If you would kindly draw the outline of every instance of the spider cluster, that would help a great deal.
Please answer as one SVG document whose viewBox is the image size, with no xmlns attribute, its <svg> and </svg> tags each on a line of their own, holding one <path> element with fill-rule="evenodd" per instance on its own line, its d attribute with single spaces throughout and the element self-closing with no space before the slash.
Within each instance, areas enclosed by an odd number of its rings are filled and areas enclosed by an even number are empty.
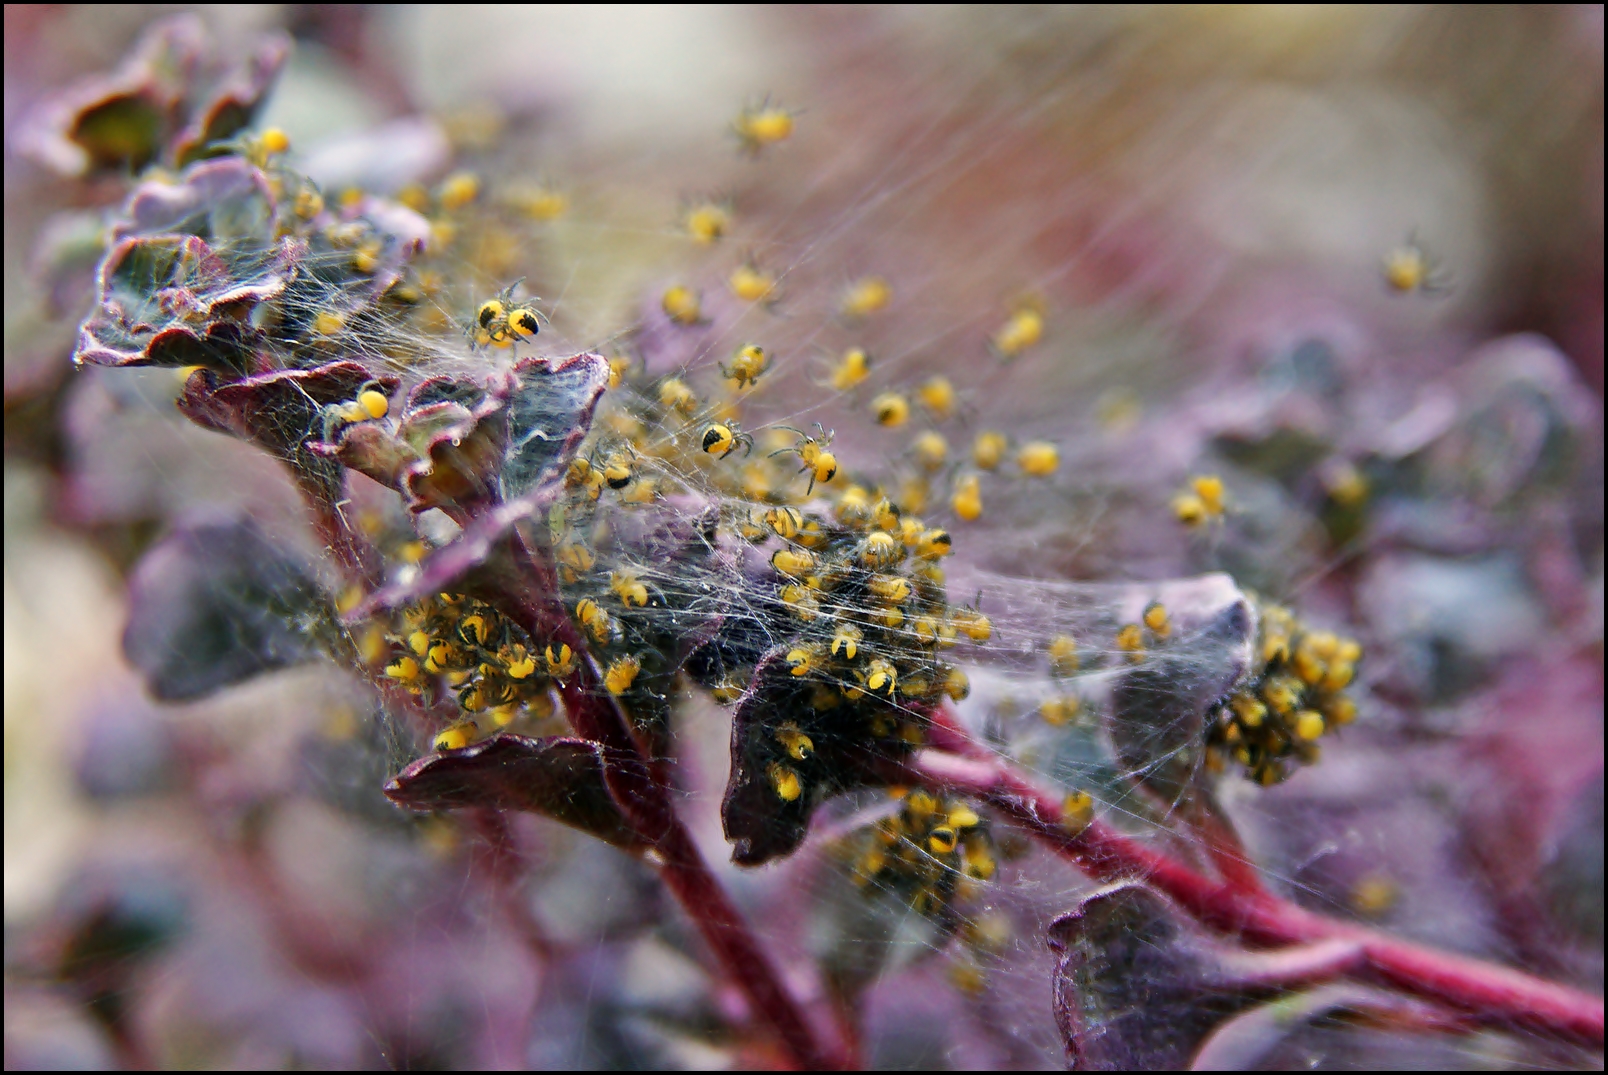
<svg viewBox="0 0 1608 1075">
<path fill-rule="evenodd" d="M 402 611 L 397 630 L 387 636 L 394 649 L 384 674 L 412 693 L 438 698 L 454 695 L 463 718 L 436 736 L 435 750 L 463 747 L 488 733 L 512 724 L 522 713 L 541 718 L 553 713 L 552 679 L 566 677 L 574 671 L 574 657 L 565 646 L 557 654 L 550 645 L 541 653 L 524 630 L 490 605 L 460 594 L 444 593 Z"/>
<path fill-rule="evenodd" d="M 1296 765 L 1316 763 L 1319 756 L 1318 740 L 1324 735 L 1355 720 L 1356 702 L 1344 692 L 1353 680 L 1363 651 L 1356 641 L 1325 631 L 1313 630 L 1280 605 L 1261 605 L 1256 674 L 1213 712 L 1208 733 L 1208 765 L 1220 771 L 1230 759 L 1263 786 L 1279 783 L 1290 775 Z"/>
<path fill-rule="evenodd" d="M 964 800 L 952 798 L 941 799 L 928 791 L 893 789 L 900 798 L 900 810 L 851 836 L 852 871 L 858 885 L 897 892 L 917 913 L 937 918 L 949 907 L 970 881 L 991 881 L 997 870 L 997 851 L 985 820 Z"/>
</svg>

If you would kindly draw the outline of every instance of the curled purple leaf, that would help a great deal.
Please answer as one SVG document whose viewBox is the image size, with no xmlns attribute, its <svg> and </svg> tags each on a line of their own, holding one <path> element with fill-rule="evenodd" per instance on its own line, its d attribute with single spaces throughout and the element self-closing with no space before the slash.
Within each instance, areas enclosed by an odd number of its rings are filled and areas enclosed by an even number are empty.
<svg viewBox="0 0 1608 1075">
<path fill-rule="evenodd" d="M 635 831 L 605 786 L 603 749 L 596 743 L 574 738 L 533 738 L 501 733 L 471 746 L 416 760 L 385 786 L 386 795 L 401 806 L 420 811 L 479 807 L 540 813 L 624 849 L 641 850 L 649 843 Z"/>
<path fill-rule="evenodd" d="M 398 424 L 396 435 L 416 457 L 421 459 L 430 454 L 431 445 L 445 438 L 459 436 L 473 428 L 476 422 L 476 414 L 470 407 L 453 401 L 441 401 L 417 408 L 409 408 L 404 411 Z M 499 409 L 494 400 L 491 413 Z"/>
<path fill-rule="evenodd" d="M 419 456 L 404 442 L 379 426 L 371 423 L 350 425 L 341 431 L 335 445 L 320 441 L 307 443 L 309 453 L 334 459 L 346 467 L 357 471 L 390 488 L 400 489 L 409 468 L 419 463 Z"/>
<path fill-rule="evenodd" d="M 438 508 L 460 516 L 476 515 L 497 501 L 498 474 L 506 454 L 509 437 L 507 385 L 495 383 L 491 391 L 484 392 L 471 408 L 448 400 L 406 411 L 397 432 L 421 458 L 406 471 L 402 484 L 414 512 Z"/>
<path fill-rule="evenodd" d="M 1330 978 L 1360 966 L 1363 953 L 1355 943 L 1337 941 L 1270 952 L 1249 952 L 1210 936 L 1169 900 L 1139 882 L 1120 882 L 1098 890 L 1050 925 L 1049 942 L 1059 958 L 1054 977 L 1054 1005 L 1072 1067 L 1097 1070 L 1149 1070 L 1186 1068 L 1202 1042 L 1229 1016 L 1297 985 Z"/>
<path fill-rule="evenodd" d="M 866 716 L 857 706 L 845 705 L 826 711 L 815 710 L 811 700 L 815 685 L 791 675 L 782 647 L 765 654 L 754 670 L 752 681 L 737 703 L 732 720 L 731 771 L 722 805 L 722 824 L 737 864 L 754 867 L 791 854 L 804 841 L 813 811 L 825 798 L 854 788 L 895 783 L 897 766 L 908 746 L 895 740 L 872 740 L 865 735 Z M 801 752 L 797 738 L 776 735 L 786 724 L 808 737 L 810 748 Z"/>
<path fill-rule="evenodd" d="M 509 531 L 520 521 L 543 515 L 562 496 L 562 475 L 590 428 L 597 400 L 607 382 L 608 362 L 596 354 L 582 354 L 560 361 L 527 359 L 489 385 L 440 377 L 421 382 L 407 396 L 394 443 L 375 450 L 374 467 L 378 472 L 406 451 L 420 458 L 406 467 L 403 481 L 418 510 L 448 505 L 472 517 L 456 540 L 430 555 L 413 578 L 378 590 L 349 615 L 356 620 L 383 609 L 400 607 L 442 590 L 465 589 L 462 582 L 474 573 L 500 575 L 508 569 Z M 482 449 L 502 436 L 507 447 L 496 460 L 487 459 Z M 493 481 L 502 485 L 503 503 L 478 495 Z M 444 499 L 448 493 L 473 495 L 473 500 Z M 521 490 L 517 496 L 507 496 L 509 488 Z M 520 476 L 510 482 L 510 467 Z"/>
<path fill-rule="evenodd" d="M 197 370 L 187 382 L 178 403 L 180 409 L 199 425 L 251 441 L 290 466 L 304 486 L 332 496 L 341 486 L 341 467 L 332 459 L 309 448 L 307 442 L 321 439 L 331 407 L 352 400 L 367 383 L 376 385 L 389 396 L 399 384 L 395 377 L 375 376 L 366 366 L 354 361 L 342 361 L 314 369 L 276 371 L 221 385 L 211 370 Z"/>
<path fill-rule="evenodd" d="M 166 235 L 123 239 L 106 255 L 99 272 L 97 308 L 81 326 L 74 361 L 78 365 L 179 367 L 197 365 L 235 375 L 249 371 L 255 363 L 260 334 L 249 318 L 256 306 L 276 298 L 284 289 L 298 259 L 295 245 L 286 241 L 252 282 L 239 281 L 207 242 L 195 236 Z"/>
<path fill-rule="evenodd" d="M 376 423 L 358 423 L 342 427 L 333 443 L 318 441 L 307 444 L 308 450 L 317 455 L 331 458 L 398 492 L 405 492 L 409 478 L 429 471 L 428 457 L 432 441 L 456 436 L 473 427 L 476 418 L 468 406 L 458 404 L 457 398 L 477 403 L 486 397 L 483 388 L 472 382 L 433 377 L 412 389 L 402 409 L 395 433 Z M 416 510 L 444 505 L 424 504 Z"/>
<path fill-rule="evenodd" d="M 1256 615 L 1247 597 L 1227 575 L 1217 574 L 1138 588 L 1120 615 L 1125 622 L 1138 624 L 1148 603 L 1160 602 L 1170 623 L 1170 638 L 1148 650 L 1142 663 L 1121 672 L 1111 692 L 1110 733 L 1121 764 L 1145 786 L 1174 802 L 1188 788 L 1205 757 L 1205 717 L 1251 670 L 1252 649 L 1256 634 Z"/>
<path fill-rule="evenodd" d="M 144 674 L 151 694 L 160 700 L 178 701 L 198 698 L 261 673 L 305 661 L 320 652 L 319 629 L 330 622 L 328 604 L 305 565 L 278 549 L 248 520 L 194 526 L 179 530 L 153 547 L 138 565 L 130 581 L 130 616 L 122 642 L 130 662 Z"/>
<path fill-rule="evenodd" d="M 425 244 L 430 226 L 415 211 L 372 196 L 347 209 L 339 222 L 327 211 L 309 211 L 300 195 L 279 194 L 290 180 L 279 172 L 272 178 L 244 158 L 229 157 L 192 164 L 177 180 L 152 179 L 136 189 L 112 231 L 113 247 L 101 265 L 98 307 L 81 329 L 77 361 L 106 365 L 204 365 L 241 374 L 271 365 L 313 366 L 380 341 L 385 332 L 374 312 Z"/>
<path fill-rule="evenodd" d="M 555 363 L 546 359 L 527 359 L 485 384 L 441 377 L 431 378 L 411 390 L 394 435 L 349 431 L 334 445 L 314 449 L 406 493 L 414 513 L 439 508 L 459 518 L 479 516 L 501 499 L 514 500 L 561 476 L 590 427 L 596 401 L 607 384 L 608 363 L 598 355 L 582 354 Z"/>
</svg>

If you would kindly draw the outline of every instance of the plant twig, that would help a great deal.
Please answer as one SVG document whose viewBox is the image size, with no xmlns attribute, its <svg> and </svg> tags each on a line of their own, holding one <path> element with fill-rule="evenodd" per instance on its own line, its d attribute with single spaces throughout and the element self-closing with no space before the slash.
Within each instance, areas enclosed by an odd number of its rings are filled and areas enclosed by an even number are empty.
<svg viewBox="0 0 1608 1075">
<path fill-rule="evenodd" d="M 1604 1039 L 1603 999 L 1502 966 L 1420 946 L 1372 929 L 1318 915 L 1271 894 L 1204 877 L 1165 854 L 1137 842 L 1096 819 L 1080 825 L 1063 819 L 1061 798 L 974 742 L 967 739 L 964 750 L 918 752 L 909 766 L 913 782 L 965 792 L 989 802 L 1091 876 L 1103 880 L 1138 877 L 1162 891 L 1205 924 L 1254 944 L 1276 946 L 1335 939 L 1354 942 L 1363 949 L 1366 974 L 1411 994 L 1443 1003 L 1483 1021 L 1521 1026 L 1560 1039 L 1601 1049 Z M 959 747 L 959 730 L 950 721 L 941 738 Z"/>
<path fill-rule="evenodd" d="M 603 690 L 601 677 L 587 646 L 559 600 L 555 568 L 515 536 L 515 560 L 524 583 L 505 595 L 533 638 L 545 638 L 585 656 L 574 674 L 560 683 L 560 692 L 575 732 L 602 745 L 606 761 L 605 774 L 615 798 L 638 831 L 653 842 L 661 876 L 725 970 L 744 995 L 755 1015 L 775 1033 L 796 1066 L 805 1069 L 843 1068 L 843 1059 L 820 1042 L 799 1001 L 790 993 L 751 930 L 708 865 L 675 810 L 669 787 L 655 776 L 649 760 L 616 699 Z"/>
<path fill-rule="evenodd" d="M 1227 882 L 1250 892 L 1261 892 L 1265 890 L 1259 870 L 1244 849 L 1237 833 L 1227 821 L 1206 803 L 1193 801 L 1187 805 L 1186 820 L 1192 831 L 1201 839 L 1218 874 Z"/>
</svg>

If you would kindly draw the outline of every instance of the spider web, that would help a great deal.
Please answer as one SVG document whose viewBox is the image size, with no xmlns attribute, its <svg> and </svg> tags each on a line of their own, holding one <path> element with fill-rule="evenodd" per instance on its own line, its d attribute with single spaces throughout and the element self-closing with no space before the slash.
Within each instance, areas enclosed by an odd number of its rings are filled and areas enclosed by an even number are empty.
<svg viewBox="0 0 1608 1075">
<path fill-rule="evenodd" d="M 1161 646 L 1135 660 L 1115 639 L 1170 579 L 1228 567 L 1249 586 L 1339 630 L 1350 620 L 1333 572 L 1367 548 L 1326 546 L 1311 508 L 1279 481 L 1214 454 L 1205 411 L 1261 392 L 1292 352 L 1257 336 L 1259 370 L 1246 373 L 1189 337 L 1226 255 L 1181 242 L 1183 269 L 1160 269 L 1146 221 L 1156 188 L 1112 191 L 1113 177 L 1073 166 L 1068 182 L 1032 150 L 1090 88 L 1089 79 L 1036 66 L 1032 88 L 1000 88 L 1006 63 L 996 57 L 941 76 L 901 74 L 930 93 L 888 99 L 894 79 L 828 77 L 796 60 L 774 77 L 798 87 L 799 134 L 750 162 L 715 130 L 679 145 L 593 145 L 587 134 L 519 130 L 461 159 L 485 185 L 454 241 L 422 262 L 442 280 L 404 319 L 362 318 L 348 327 L 403 380 L 505 367 L 511 351 L 472 348 L 460 329 L 478 304 L 517 278 L 552 323 L 511 353 L 561 357 L 587 349 L 634 360 L 623 387 L 609 393 L 581 456 L 601 462 L 623 450 L 622 423 L 642 423 L 627 490 L 603 492 L 597 524 L 617 532 L 634 515 L 715 509 L 727 528 L 782 499 L 823 518 L 849 483 L 886 494 L 954 537 L 947 596 L 989 615 L 993 637 L 944 655 L 970 677 L 970 695 L 954 707 L 974 737 L 1051 784 L 1092 794 L 1098 816 L 1196 862 L 1208 857 L 1173 799 L 1140 779 L 1172 757 L 1125 769 L 1113 747 L 1111 682 L 1137 669 L 1161 668 L 1184 696 L 1215 682 L 1223 669 Z M 303 670 L 218 703 L 242 744 L 277 743 L 277 767 L 298 775 L 278 797 L 274 864 L 302 877 L 264 903 L 295 908 L 334 894 L 317 916 L 359 935 L 321 967 L 298 948 L 277 959 L 260 920 L 201 895 L 191 944 L 137 988 L 192 999 L 214 980 L 197 968 L 209 949 L 274 968 L 273 1020 L 244 1040 L 274 1056 L 370 1057 L 397 1067 L 430 1062 L 689 1066 L 747 1056 L 729 1035 L 734 1010 L 693 936 L 640 862 L 548 822 L 517 818 L 512 829 L 532 868 L 518 894 L 542 929 L 546 959 L 534 971 L 465 828 L 450 819 L 404 820 L 378 798 L 377 786 L 426 747 L 400 714 L 384 712 L 343 676 Z M 985 810 L 999 871 L 960 884 L 947 917 L 919 914 L 904 883 L 855 877 L 856 842 L 903 801 L 869 789 L 828 801 L 796 856 L 756 870 L 721 869 L 774 958 L 812 994 L 826 974 L 853 986 L 866 1059 L 882 1066 L 1040 1066 L 1064 1059 L 1051 1005 L 1045 926 L 1094 886 Z M 1275 889 L 1337 915 L 1378 916 L 1416 936 L 1487 955 L 1505 946 L 1485 883 L 1456 867 L 1449 820 L 1427 790 L 1365 773 L 1401 744 L 1395 729 L 1372 731 L 1367 703 L 1360 723 L 1330 743 L 1325 761 L 1269 792 L 1229 774 L 1216 791 Z M 226 502 L 297 510 L 265 467 L 162 414 L 168 374 L 97 371 L 78 408 L 112 427 L 91 424 L 91 456 L 141 444 L 121 465 L 175 511 L 239 483 Z M 1515 1038 L 1422 1038 L 1321 1022 L 1271 1056 L 1337 1065 L 1554 1061 Z M 728 764 L 729 711 L 687 686 L 668 698 L 680 803 L 711 861 L 726 860 L 717 812 Z M 783 645 L 786 607 L 775 588 L 600 551 L 598 578 L 628 570 L 667 606 L 704 602 Z M 393 495 L 354 475 L 345 510 L 390 550 L 416 539 L 444 545 L 456 531 L 438 512 L 409 520 Z M 1061 464 L 1048 479 L 973 464 L 970 445 L 984 430 L 1057 444 Z M 1168 504 L 1192 472 L 1227 475 L 1229 515 L 1196 534 L 1179 527 Z M 536 172 L 535 160 L 573 193 L 572 211 L 553 223 L 525 221 L 499 197 Z M 730 235 L 699 247 L 675 226 L 676 205 L 693 191 L 721 191 L 735 206 Z M 1046 339 L 1007 362 L 988 340 L 1025 300 L 1048 308 Z M 809 499 L 788 450 L 821 424 L 841 469 Z M 845 289 L 870 274 L 890 281 L 890 307 L 857 320 L 840 311 Z M 777 277 L 775 302 L 744 303 L 730 294 L 728 274 L 749 259 Z M 745 343 L 764 345 L 770 363 L 753 388 L 732 390 L 718 369 Z M 667 322 L 658 299 L 673 282 L 698 290 L 706 318 L 692 327 Z M 855 345 L 872 354 L 871 377 L 848 392 L 829 387 L 832 368 Z M 734 422 L 756 443 L 719 459 L 698 450 L 704 428 Z M 875 422 L 870 401 L 888 391 L 908 398 L 912 417 L 893 429 Z M 1077 640 L 1079 671 L 1052 675 L 1045 645 L 1061 633 Z M 959 399 L 950 415 L 923 406 L 920 391 L 936 375 L 950 379 Z M 964 477 L 978 477 L 983 515 L 962 519 L 949 500 Z M 665 378 L 682 378 L 699 402 L 686 414 L 657 402 Z M 929 469 L 911 448 L 931 429 L 947 441 L 947 459 Z M 522 715 L 512 731 L 559 735 L 562 713 Z M 263 729 L 294 702 L 301 739 Z M 289 1014 L 322 1001 L 335 1015 L 298 1029 Z M 348 298 L 311 292 L 303 321 Z M 187 714 L 179 735 L 228 739 Z M 873 52 L 886 39 L 862 26 L 856 49 Z M 171 426 L 143 441 L 118 423 Z M 642 505 L 622 501 L 652 482 L 658 495 Z M 308 549 L 295 522 L 274 532 Z"/>
</svg>

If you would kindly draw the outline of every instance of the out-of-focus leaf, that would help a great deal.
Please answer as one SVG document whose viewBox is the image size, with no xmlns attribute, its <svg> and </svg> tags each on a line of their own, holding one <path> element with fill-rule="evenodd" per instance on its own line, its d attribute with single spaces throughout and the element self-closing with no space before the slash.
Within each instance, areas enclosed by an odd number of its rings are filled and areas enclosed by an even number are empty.
<svg viewBox="0 0 1608 1075">
<path fill-rule="evenodd" d="M 1492 340 L 1465 358 L 1468 375 L 1458 422 L 1424 452 L 1430 487 L 1443 494 L 1454 489 L 1481 506 L 1516 509 L 1547 495 L 1600 492 L 1602 485 L 1601 406 L 1598 398 L 1581 380 L 1572 362 L 1547 339 L 1527 333 Z"/>
<path fill-rule="evenodd" d="M 182 167 L 205 155 L 207 146 L 230 138 L 250 125 L 289 56 L 291 45 L 290 38 L 274 34 L 260 43 L 249 56 L 216 87 L 200 106 L 190 121 L 172 142 L 171 157 L 178 166 Z"/>
<path fill-rule="evenodd" d="M 64 978 L 79 980 L 101 977 L 109 973 L 127 974 L 129 964 L 152 956 L 179 933 L 185 924 L 186 910 L 180 891 L 154 876 L 123 878 L 112 890 L 102 894 L 74 928 L 62 953 L 59 972 Z"/>
<path fill-rule="evenodd" d="M 1555 920 L 1580 938 L 1595 944 L 1600 960 L 1604 921 L 1604 781 L 1600 771 L 1571 801 L 1564 815 L 1564 822 L 1551 858 L 1542 869 L 1540 885 Z"/>
<path fill-rule="evenodd" d="M 1138 622 L 1145 603 L 1159 599 L 1173 624 L 1171 638 L 1148 651 L 1143 662 L 1121 674 L 1111 693 L 1110 732 L 1121 765 L 1147 787 L 1174 802 L 1192 780 L 1204 757 L 1204 722 L 1206 714 L 1251 670 L 1252 648 L 1256 633 L 1256 617 L 1249 601 L 1226 574 L 1158 584 L 1124 611 L 1127 622 Z"/>
<path fill-rule="evenodd" d="M 130 618 L 124 634 L 124 649 L 130 661 L 143 673 L 153 697 L 177 702 L 198 698 L 261 673 L 307 660 L 319 651 L 318 630 L 330 622 L 328 604 L 305 567 L 273 546 L 250 521 L 205 524 L 181 529 L 150 549 L 130 579 Z"/>
<path fill-rule="evenodd" d="M 1312 1025 L 1332 1021 L 1339 1030 L 1343 1022 L 1390 1026 L 1402 1025 L 1404 1029 L 1421 1032 L 1425 1029 L 1462 1030 L 1453 1016 L 1417 1001 L 1355 983 L 1337 983 L 1291 994 L 1246 1010 L 1224 1021 L 1202 1043 L 1191 1064 L 1193 1070 L 1239 1071 L 1252 1070 L 1289 1039 Z"/>
<path fill-rule="evenodd" d="M 1331 977 L 1359 964 L 1360 952 L 1353 944 L 1335 942 L 1269 952 L 1248 952 L 1206 934 L 1167 899 L 1138 882 L 1122 882 L 1097 891 L 1051 925 L 1048 938 L 1059 959 L 1054 979 L 1055 1011 L 1073 1067 L 1097 1070 L 1152 1070 L 1186 1068 L 1202 1041 L 1228 1016 L 1298 984 Z"/>
<path fill-rule="evenodd" d="M 1262 439 L 1254 440 L 1243 436 L 1225 435 L 1218 438 L 1214 445 L 1221 454 L 1236 465 L 1250 471 L 1265 474 L 1287 484 L 1293 484 L 1315 467 L 1333 448 L 1329 442 L 1312 435 L 1303 429 L 1281 427 L 1271 431 Z"/>
<path fill-rule="evenodd" d="M 91 1015 L 108 1028 L 117 1028 L 126 1017 L 138 974 L 180 936 L 188 924 L 189 910 L 180 882 L 170 874 L 138 868 L 113 876 L 79 875 L 66 888 L 66 907 L 58 912 L 63 936 L 53 972 L 81 998 Z"/>
<path fill-rule="evenodd" d="M 181 107 L 205 46 L 205 32 L 199 19 L 191 14 L 155 22 L 137 43 L 128 59 L 113 74 L 92 76 L 66 89 L 25 121 L 17 139 L 18 150 L 64 176 L 81 176 L 92 172 L 140 170 L 160 156 L 165 143 L 179 125 Z"/>
<path fill-rule="evenodd" d="M 1538 600 L 1523 562 L 1516 554 L 1446 557 L 1404 552 L 1385 552 L 1374 556 L 1358 587 L 1358 608 L 1372 623 L 1375 634 L 1389 645 L 1393 658 L 1390 687 L 1432 703 L 1444 703 L 1462 697 L 1485 681 L 1498 661 L 1525 651 L 1545 626 L 1545 610 Z"/>
<path fill-rule="evenodd" d="M 290 39 L 283 34 L 267 35 L 240 63 L 228 68 L 214 54 L 203 23 L 191 14 L 159 21 L 147 30 L 126 61 L 112 74 L 92 76 L 74 85 L 46 103 L 24 123 L 18 149 L 61 174 L 75 176 L 108 171 L 137 172 L 158 159 L 180 168 L 206 155 L 207 147 L 231 138 L 251 124 L 289 55 Z"/>
<path fill-rule="evenodd" d="M 595 743 L 577 738 L 532 738 L 503 733 L 462 749 L 428 756 L 412 763 L 385 786 L 386 794 L 396 803 L 414 810 L 442 810 L 476 806 L 541 813 L 619 847 L 635 850 L 648 846 L 623 815 L 604 783 L 602 749 Z"/>
</svg>

